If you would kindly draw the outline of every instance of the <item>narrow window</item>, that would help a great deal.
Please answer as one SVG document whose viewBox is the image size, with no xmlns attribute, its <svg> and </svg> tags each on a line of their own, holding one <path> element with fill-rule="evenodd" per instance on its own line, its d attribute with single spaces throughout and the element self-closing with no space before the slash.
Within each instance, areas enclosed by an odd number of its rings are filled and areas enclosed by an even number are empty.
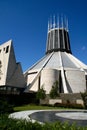
<svg viewBox="0 0 87 130">
<path fill-rule="evenodd" d="M 5 48 L 3 48 L 3 51 L 5 51 Z"/>
<path fill-rule="evenodd" d="M 6 52 L 7 54 L 9 50 L 9 46 L 7 46 L 6 48 Z"/>
<path fill-rule="evenodd" d="M 2 62 L 0 60 L 0 69 L 2 66 Z"/>
</svg>

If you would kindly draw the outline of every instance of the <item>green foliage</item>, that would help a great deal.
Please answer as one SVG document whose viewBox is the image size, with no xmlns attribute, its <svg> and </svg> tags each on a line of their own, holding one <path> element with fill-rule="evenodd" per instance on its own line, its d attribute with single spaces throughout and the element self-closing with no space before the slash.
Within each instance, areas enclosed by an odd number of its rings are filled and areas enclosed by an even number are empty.
<svg viewBox="0 0 87 130">
<path fill-rule="evenodd" d="M 82 97 L 84 104 L 84 106 L 87 110 L 87 91 L 83 92 L 85 93 L 81 93 L 81 97 Z"/>
<path fill-rule="evenodd" d="M 73 123 L 71 126 L 68 122 L 64 122 L 64 123 L 57 121 L 59 122 L 49 123 L 40 124 L 37 122 L 33 123 L 25 120 L 19 120 L 8 118 L 8 116 L 6 115 L 1 115 L 0 118 L 0 130 L 87 130 L 87 127 L 79 127 L 75 125 L 77 124 Z"/>
<path fill-rule="evenodd" d="M 58 89 L 58 81 L 54 82 L 54 83 L 50 92 L 50 97 L 54 99 L 59 96 Z"/>
<path fill-rule="evenodd" d="M 54 107 L 50 105 L 46 106 L 45 104 L 45 106 L 41 105 L 36 105 L 32 104 L 28 105 L 30 104 L 26 105 L 14 107 L 14 111 L 18 111 L 31 110 L 44 110 L 53 109 L 51 110 L 56 109 L 58 109 L 58 107 Z"/>
<path fill-rule="evenodd" d="M 45 99 L 46 97 L 46 92 L 43 87 L 43 85 L 38 91 L 36 95 L 36 98 L 39 99 Z"/>
<path fill-rule="evenodd" d="M 55 107 L 68 108 L 72 108 L 83 109 L 84 108 L 81 104 L 71 103 L 55 103 L 54 106 Z"/>
<path fill-rule="evenodd" d="M 11 112 L 13 112 L 13 106 L 9 104 L 6 100 L 0 100 L 0 114 Z"/>
</svg>

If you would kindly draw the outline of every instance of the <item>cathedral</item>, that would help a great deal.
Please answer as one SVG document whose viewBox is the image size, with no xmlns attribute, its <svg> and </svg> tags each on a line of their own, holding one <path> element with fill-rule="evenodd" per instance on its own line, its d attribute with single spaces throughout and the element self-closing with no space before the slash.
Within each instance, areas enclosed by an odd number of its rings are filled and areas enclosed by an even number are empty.
<svg viewBox="0 0 87 130">
<path fill-rule="evenodd" d="M 30 90 L 31 91 L 37 92 L 39 88 L 43 87 L 46 91 L 46 92 L 48 95 L 53 85 L 57 80 L 58 82 L 58 89 L 59 93 L 77 93 L 84 92 L 86 89 L 87 66 L 75 57 L 73 55 L 71 50 L 70 43 L 68 27 L 68 22 L 69 21 L 65 20 L 60 21 L 59 19 L 57 20 L 54 18 L 52 23 L 52 18 L 48 24 L 48 30 L 46 47 L 46 51 L 45 56 L 44 56 L 36 63 L 32 66 L 25 72 L 24 73 L 25 78 L 27 83 L 27 87 L 26 91 Z M 55 22 L 56 21 L 58 22 Z"/>
<path fill-rule="evenodd" d="M 37 92 L 38 90 L 39 89 L 43 87 L 46 92 L 46 94 L 49 94 L 52 87 L 55 82 L 58 81 L 58 92 L 61 93 L 69 94 L 70 93 L 77 93 L 84 92 L 86 91 L 87 73 L 87 65 L 86 65 L 79 60 L 74 56 L 73 57 L 72 51 L 70 45 L 69 33 L 68 28 L 68 24 L 67 20 L 64 20 L 60 21 L 59 19 L 55 20 L 55 17 L 54 19 L 49 21 L 48 24 L 47 40 L 46 47 L 46 52 L 44 56 L 38 61 L 24 72 L 24 74 L 22 71 L 21 64 L 16 62 L 13 45 L 11 40 L 1 45 L 0 46 L 0 88 L 1 90 L 5 89 L 8 90 L 12 90 L 23 89 L 23 92 Z"/>
</svg>

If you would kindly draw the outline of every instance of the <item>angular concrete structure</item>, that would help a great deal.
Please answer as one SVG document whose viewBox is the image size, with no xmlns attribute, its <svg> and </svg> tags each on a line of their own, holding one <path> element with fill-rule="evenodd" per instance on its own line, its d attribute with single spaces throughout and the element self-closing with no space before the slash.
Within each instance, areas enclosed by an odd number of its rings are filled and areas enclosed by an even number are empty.
<svg viewBox="0 0 87 130">
<path fill-rule="evenodd" d="M 13 89 L 13 92 L 15 89 L 15 92 L 17 88 L 24 88 L 25 86 L 25 81 L 24 77 L 20 63 L 16 63 L 16 60 L 13 47 L 12 42 L 11 40 L 1 45 L 0 46 L 0 90 L 9 90 Z"/>
<path fill-rule="evenodd" d="M 52 87 L 52 86 L 56 80 L 57 80 L 59 84 L 58 89 L 59 92 L 62 93 L 77 93 L 84 92 L 86 89 L 87 71 L 87 66 L 75 57 L 72 55 L 71 46 L 70 48 L 69 34 L 68 30 L 67 23 L 66 21 L 60 23 L 58 19 L 58 21 L 56 24 L 54 19 L 53 24 L 50 22 L 48 25 L 48 32 L 46 49 L 46 53 L 44 57 L 43 57 L 36 63 L 25 72 L 24 73 L 25 79 L 27 83 L 26 92 L 30 91 L 37 92 L 40 87 L 41 89 L 42 85 L 46 91 L 46 92 L 48 95 L 50 91 Z"/>
</svg>

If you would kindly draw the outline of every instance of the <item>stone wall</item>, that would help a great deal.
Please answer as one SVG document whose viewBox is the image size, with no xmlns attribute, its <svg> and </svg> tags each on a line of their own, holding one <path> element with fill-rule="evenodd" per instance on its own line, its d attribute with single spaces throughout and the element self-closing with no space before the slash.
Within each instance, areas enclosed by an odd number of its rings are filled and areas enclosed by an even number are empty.
<svg viewBox="0 0 87 130">
<path fill-rule="evenodd" d="M 75 93 L 77 94 L 60 94 L 60 96 L 55 99 L 50 99 L 49 95 L 46 99 L 47 100 L 41 100 L 41 102 L 39 103 L 44 104 L 48 104 L 53 105 L 57 103 L 58 103 L 62 104 L 60 103 L 67 104 L 67 103 L 74 104 L 82 104 L 80 105 L 84 106 L 84 102 L 83 101 L 80 93 Z"/>
</svg>

